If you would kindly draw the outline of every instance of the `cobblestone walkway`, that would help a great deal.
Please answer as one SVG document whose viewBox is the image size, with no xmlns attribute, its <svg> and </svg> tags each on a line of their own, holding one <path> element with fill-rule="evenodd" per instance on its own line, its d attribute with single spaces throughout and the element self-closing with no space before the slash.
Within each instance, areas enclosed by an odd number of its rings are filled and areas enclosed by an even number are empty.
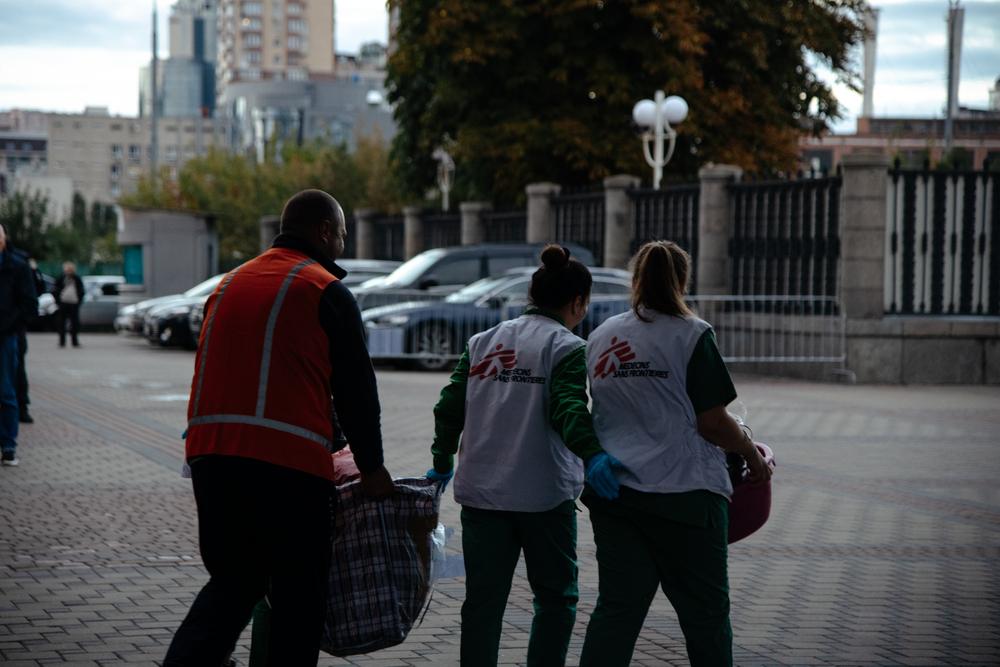
<svg viewBox="0 0 1000 667">
<path fill-rule="evenodd" d="M 739 665 L 884 665 L 999 664 L 1000 654 L 1000 390 L 993 388 L 857 387 L 736 378 L 757 436 L 774 446 L 778 461 L 772 519 L 762 532 L 730 548 L 730 566 L 736 658 Z M 137 340 L 89 334 L 82 350 L 58 349 L 52 336 L 31 336 L 29 358 L 35 424 L 22 428 L 19 468 L 0 468 L 0 665 L 156 663 L 206 575 L 198 558 L 193 500 L 189 482 L 178 475 L 183 424 L 193 357 L 189 352 L 153 349 Z M 388 467 L 395 476 L 418 475 L 428 468 L 433 402 L 446 375 L 379 371 Z M 456 576 L 441 582 L 425 620 L 400 647 L 345 661 L 323 657 L 323 665 L 456 665 L 463 580 Z M 686 664 L 682 637 L 670 606 L 661 596 L 652 607 L 634 657 L 636 665 Z M 531 617 L 531 597 L 523 578 L 516 579 L 505 623 L 502 664 L 523 663 Z M 596 598 L 597 571 L 589 521 L 580 513 L 581 598 L 569 663 L 577 663 L 586 622 Z M 448 494 L 441 519 L 456 530 L 448 546 L 455 562 L 461 562 L 458 510 Z M 247 634 L 237 654 L 246 664 Z"/>
</svg>

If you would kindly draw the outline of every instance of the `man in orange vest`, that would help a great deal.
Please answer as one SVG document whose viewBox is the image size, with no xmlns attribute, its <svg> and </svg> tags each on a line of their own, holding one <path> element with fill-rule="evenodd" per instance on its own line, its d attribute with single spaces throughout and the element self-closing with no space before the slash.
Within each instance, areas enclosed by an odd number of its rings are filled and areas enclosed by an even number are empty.
<svg viewBox="0 0 1000 667">
<path fill-rule="evenodd" d="M 211 579 L 200 592 L 172 642 L 163 665 L 221 665 L 247 623 L 255 604 L 265 597 L 272 611 L 267 664 L 289 666 L 316 665 L 324 620 L 331 537 L 332 460 L 337 420 L 351 445 L 366 494 L 379 498 L 392 493 L 392 481 L 384 466 L 377 390 L 357 304 L 340 280 L 346 274 L 334 261 L 343 251 L 346 232 L 343 210 L 334 198 L 321 190 L 304 190 L 288 200 L 281 215 L 281 232 L 268 251 L 228 273 L 207 302 L 189 404 L 186 451 L 198 510 L 200 551 Z"/>
</svg>

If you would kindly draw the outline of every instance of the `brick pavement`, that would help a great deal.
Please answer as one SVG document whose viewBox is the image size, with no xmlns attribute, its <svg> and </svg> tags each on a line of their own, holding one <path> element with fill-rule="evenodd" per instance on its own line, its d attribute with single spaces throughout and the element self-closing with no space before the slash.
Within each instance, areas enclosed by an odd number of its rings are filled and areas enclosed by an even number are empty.
<svg viewBox="0 0 1000 667">
<path fill-rule="evenodd" d="M 919 665 L 1000 663 L 1000 487 L 995 483 L 1000 475 L 1000 390 L 986 387 L 853 387 L 738 377 L 757 435 L 775 446 L 779 462 L 772 519 L 760 533 L 731 548 L 730 562 L 736 658 L 741 665 Z M 198 558 L 191 486 L 177 474 L 192 355 L 181 351 L 153 349 L 138 340 L 89 335 L 82 350 L 59 350 L 51 336 L 32 336 L 29 363 L 37 423 L 22 429 L 19 469 L 0 469 L 0 663 L 6 665 L 155 663 L 206 576 Z M 430 409 L 445 375 L 379 371 L 389 471 L 408 476 L 426 470 L 432 422 Z M 442 580 L 424 622 L 402 646 L 348 661 L 323 658 L 323 665 L 457 665 L 458 618 L 463 589 L 460 576 Z M 635 653 L 636 665 L 685 664 L 683 642 L 672 611 L 661 595 L 652 608 Z M 505 623 L 502 663 L 522 663 L 531 615 L 530 594 L 523 578 L 516 579 Z M 581 601 L 569 661 L 577 662 L 585 625 L 596 596 L 596 567 L 589 521 L 580 513 Z M 458 509 L 448 498 L 441 520 L 458 529 Z M 460 530 L 448 544 L 452 561 L 460 561 Z M 245 659 L 248 636 L 244 636 L 238 655 Z"/>
</svg>

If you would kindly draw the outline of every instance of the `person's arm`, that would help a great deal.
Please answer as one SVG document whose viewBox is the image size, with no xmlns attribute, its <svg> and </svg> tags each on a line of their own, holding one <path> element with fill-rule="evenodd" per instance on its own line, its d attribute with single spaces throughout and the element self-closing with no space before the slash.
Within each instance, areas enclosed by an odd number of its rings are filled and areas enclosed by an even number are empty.
<svg viewBox="0 0 1000 667">
<path fill-rule="evenodd" d="M 55 280 L 51 294 L 52 293 L 56 306 L 61 306 L 61 294 L 64 284 L 64 277 L 65 276 L 61 275 Z"/>
<path fill-rule="evenodd" d="M 582 346 L 570 353 L 556 365 L 552 374 L 548 412 L 549 422 L 560 436 L 568 449 L 585 461 L 603 451 L 593 427 L 592 416 L 588 407 L 587 382 L 586 347 Z"/>
<path fill-rule="evenodd" d="M 746 459 L 753 479 L 763 482 L 770 478 L 770 469 L 752 442 L 726 408 L 737 396 L 731 377 L 718 349 L 713 331 L 709 329 L 701 337 L 695 347 L 687 368 L 687 392 L 696 413 L 698 432 L 705 439 L 724 450 L 739 454 Z"/>
<path fill-rule="evenodd" d="M 82 280 L 79 276 L 74 276 L 74 281 L 76 289 L 78 296 L 78 300 L 77 305 L 82 305 L 86 297 Z"/>
<path fill-rule="evenodd" d="M 442 390 L 438 401 L 434 408 L 435 426 L 434 440 L 431 448 L 434 469 L 437 473 L 446 474 L 454 469 L 454 456 L 458 449 L 461 433 L 464 427 L 466 394 L 470 364 L 468 347 L 467 345 L 450 377 L 449 382 Z"/>
<path fill-rule="evenodd" d="M 31 274 L 30 268 L 25 265 L 24 269 L 17 272 L 15 285 L 17 309 L 20 313 L 19 322 L 18 326 L 24 326 L 33 315 L 37 314 L 37 298 Z"/>
<path fill-rule="evenodd" d="M 357 465 L 363 476 L 383 476 L 384 463 L 380 421 L 380 407 L 374 370 L 367 350 L 360 313 L 353 295 L 340 281 L 334 281 L 324 291 L 320 304 L 320 323 L 328 335 L 331 366 L 330 382 L 336 414 L 344 434 L 348 439 Z"/>
</svg>

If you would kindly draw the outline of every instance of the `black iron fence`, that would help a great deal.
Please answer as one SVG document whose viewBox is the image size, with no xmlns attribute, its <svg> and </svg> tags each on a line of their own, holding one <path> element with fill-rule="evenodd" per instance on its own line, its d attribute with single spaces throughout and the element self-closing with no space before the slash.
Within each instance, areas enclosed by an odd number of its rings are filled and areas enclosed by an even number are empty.
<svg viewBox="0 0 1000 667">
<path fill-rule="evenodd" d="M 905 170 L 896 165 L 890 172 L 886 254 L 886 312 L 904 314 L 1000 315 L 1000 173 L 984 171 L 955 171 Z"/>
<path fill-rule="evenodd" d="M 526 243 L 527 219 L 526 209 L 509 211 L 489 211 L 483 213 L 485 228 L 485 241 L 493 243 Z"/>
<path fill-rule="evenodd" d="M 424 249 L 455 246 L 461 245 L 461 217 L 457 214 L 436 213 L 438 214 L 426 214 L 422 216 L 423 242 Z"/>
<path fill-rule="evenodd" d="M 356 241 L 357 223 L 352 214 L 346 218 L 345 224 L 347 236 L 346 236 L 344 252 L 343 251 L 342 257 L 347 258 L 356 258 Z"/>
<path fill-rule="evenodd" d="M 841 178 L 837 176 L 783 181 L 745 182 L 732 185 L 733 222 L 729 250 L 731 269 L 731 295 L 793 295 L 839 297 L 838 265 L 840 254 L 839 226 Z"/>
<path fill-rule="evenodd" d="M 374 218 L 374 226 L 375 238 L 374 249 L 375 259 L 403 261 L 404 257 L 404 224 L 402 215 L 386 215 Z"/>
<path fill-rule="evenodd" d="M 574 194 L 562 194 L 553 198 L 555 214 L 555 228 L 556 240 L 577 243 L 591 250 L 598 265 L 603 264 L 603 253 L 605 226 L 605 196 L 603 191 Z"/>
<path fill-rule="evenodd" d="M 631 244 L 631 250 L 634 254 L 642 244 L 651 240 L 670 240 L 675 242 L 688 252 L 692 259 L 692 271 L 690 279 L 691 293 L 694 293 L 696 282 L 698 247 L 698 214 L 700 186 L 696 184 L 669 186 L 659 190 L 651 189 L 636 189 L 629 192 L 633 207 L 635 223 L 635 235 Z"/>
</svg>

